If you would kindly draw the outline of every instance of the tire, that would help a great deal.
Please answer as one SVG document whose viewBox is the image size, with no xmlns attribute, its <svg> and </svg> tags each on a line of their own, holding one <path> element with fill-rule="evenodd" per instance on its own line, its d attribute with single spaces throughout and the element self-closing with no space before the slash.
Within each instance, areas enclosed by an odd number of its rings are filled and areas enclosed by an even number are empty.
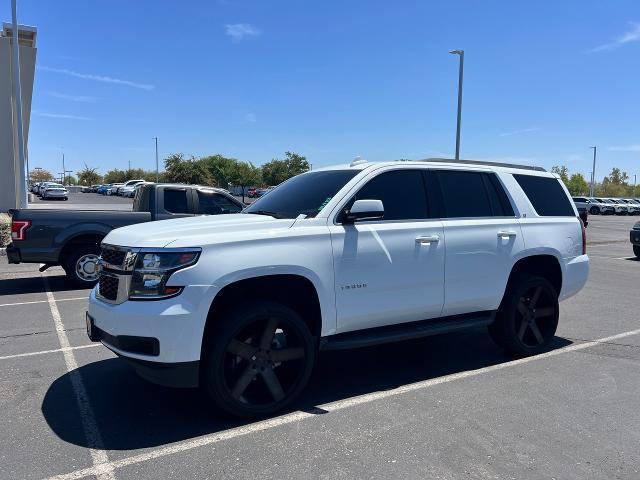
<svg viewBox="0 0 640 480">
<path fill-rule="evenodd" d="M 95 273 L 95 264 L 100 253 L 100 249 L 98 245 L 90 244 L 85 244 L 77 246 L 65 259 L 62 265 L 66 273 L 68 282 L 80 288 L 91 288 L 97 283 L 98 277 Z M 91 266 L 93 263 L 93 269 Z"/>
<path fill-rule="evenodd" d="M 595 206 L 592 206 L 589 211 L 590 214 L 595 215 L 599 214 L 600 213 L 599 209 Z"/>
<path fill-rule="evenodd" d="M 302 318 L 292 309 L 277 303 L 262 301 L 244 307 L 240 306 L 226 311 L 217 322 L 203 342 L 202 367 L 200 385 L 212 401 L 224 411 L 235 416 L 249 418 L 266 416 L 284 408 L 298 397 L 307 383 L 315 362 L 316 350 L 314 339 Z"/>
<path fill-rule="evenodd" d="M 635 256 L 639 259 L 640 259 L 640 245 L 633 245 L 633 252 Z"/>
<path fill-rule="evenodd" d="M 489 326 L 489 331 L 494 341 L 512 355 L 519 357 L 534 355 L 545 351 L 555 335 L 558 323 L 559 313 L 558 293 L 546 278 L 524 274 L 520 274 L 511 280 L 506 293 L 493 324 Z"/>
</svg>

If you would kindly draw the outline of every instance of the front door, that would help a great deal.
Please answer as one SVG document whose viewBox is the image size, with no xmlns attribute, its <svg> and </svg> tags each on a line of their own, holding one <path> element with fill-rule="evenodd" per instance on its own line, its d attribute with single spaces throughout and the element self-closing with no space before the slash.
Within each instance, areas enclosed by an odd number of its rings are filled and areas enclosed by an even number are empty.
<svg viewBox="0 0 640 480">
<path fill-rule="evenodd" d="M 375 171 L 365 179 L 365 183 L 349 201 L 347 207 L 356 199 L 379 199 L 383 203 L 385 214 L 382 220 L 364 221 L 353 224 L 341 224 L 339 215 L 330 225 L 332 246 L 334 258 L 337 329 L 339 333 L 361 329 L 440 317 L 444 299 L 444 257 L 445 241 L 442 222 L 438 219 L 430 218 L 423 172 L 417 168 L 397 168 Z"/>
</svg>

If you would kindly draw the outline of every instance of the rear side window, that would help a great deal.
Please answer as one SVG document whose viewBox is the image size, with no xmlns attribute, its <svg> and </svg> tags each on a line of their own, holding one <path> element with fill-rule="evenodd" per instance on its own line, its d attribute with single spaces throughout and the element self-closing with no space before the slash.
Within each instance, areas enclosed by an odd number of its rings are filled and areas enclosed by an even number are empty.
<svg viewBox="0 0 640 480">
<path fill-rule="evenodd" d="M 576 216 L 573 207 L 560 183 L 560 180 L 553 177 L 542 177 L 529 175 L 513 174 L 514 177 L 521 187 L 529 199 L 537 214 L 541 216 Z"/>
<path fill-rule="evenodd" d="M 349 204 L 349 209 L 354 200 L 374 199 L 381 200 L 384 208 L 384 220 L 400 220 L 423 219 L 428 217 L 426 197 L 423 176 L 421 170 L 406 170 L 402 169 L 383 173 L 370 180 L 355 196 Z"/>
<path fill-rule="evenodd" d="M 494 174 L 478 172 L 455 170 L 435 170 L 441 192 L 445 218 L 468 218 L 513 216 L 514 212 L 501 184 Z"/>
<path fill-rule="evenodd" d="M 187 190 L 178 190 L 166 189 L 164 192 L 164 209 L 169 212 L 174 213 L 189 213 L 188 209 L 187 194 Z"/>
</svg>

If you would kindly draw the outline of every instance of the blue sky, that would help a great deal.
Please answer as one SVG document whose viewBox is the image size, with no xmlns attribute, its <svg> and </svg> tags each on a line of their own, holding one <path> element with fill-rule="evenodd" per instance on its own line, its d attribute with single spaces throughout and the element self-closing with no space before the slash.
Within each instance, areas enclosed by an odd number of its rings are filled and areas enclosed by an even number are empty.
<svg viewBox="0 0 640 480">
<path fill-rule="evenodd" d="M 586 175 L 591 169 L 591 145 L 599 145 L 598 179 L 615 166 L 640 175 L 640 4 L 636 0 L 601 2 L 569 1 L 304 1 L 224 0 L 214 1 L 18 0 L 19 22 L 38 26 L 38 54 L 29 143 L 30 163 L 59 173 L 62 146 L 70 169 L 78 170 L 85 162 L 104 171 L 114 167 L 154 168 L 153 136 L 158 136 L 161 157 L 173 152 L 197 155 L 218 153 L 261 164 L 290 150 L 306 155 L 314 166 L 347 162 L 359 155 L 370 160 L 453 156 L 455 145 L 457 59 L 448 50 L 465 49 L 462 157 L 543 164 L 563 164 Z M 10 21 L 10 1 L 1 2 L 0 19 Z"/>
</svg>

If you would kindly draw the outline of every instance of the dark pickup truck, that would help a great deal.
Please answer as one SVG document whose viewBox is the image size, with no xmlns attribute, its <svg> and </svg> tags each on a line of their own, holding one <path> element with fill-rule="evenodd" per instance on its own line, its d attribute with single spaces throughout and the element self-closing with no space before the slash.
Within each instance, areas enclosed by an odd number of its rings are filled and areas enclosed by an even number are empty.
<svg viewBox="0 0 640 480">
<path fill-rule="evenodd" d="M 28 209 L 9 210 L 12 220 L 12 243 L 7 248 L 8 263 L 42 263 L 41 272 L 55 264 L 63 267 L 70 282 L 82 288 L 88 288 L 97 281 L 96 267 L 102 239 L 113 229 L 138 223 L 189 216 L 234 213 L 240 212 L 245 206 L 226 191 L 210 187 L 175 184 L 146 184 L 138 189 L 133 202 L 133 211 L 46 210 Z"/>
</svg>

